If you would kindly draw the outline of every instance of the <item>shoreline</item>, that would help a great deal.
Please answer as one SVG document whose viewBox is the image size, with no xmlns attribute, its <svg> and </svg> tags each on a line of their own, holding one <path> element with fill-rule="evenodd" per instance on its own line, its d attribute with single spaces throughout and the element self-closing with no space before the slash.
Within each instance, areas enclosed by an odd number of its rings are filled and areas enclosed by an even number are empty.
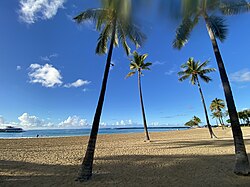
<svg viewBox="0 0 250 187">
<path fill-rule="evenodd" d="M 40 129 L 36 130 L 26 130 L 25 132 L 21 133 L 9 133 L 5 132 L 2 134 L 0 132 L 0 139 L 14 139 L 33 138 L 48 138 L 67 137 L 71 137 L 78 136 L 76 137 L 83 136 L 89 136 L 91 129 L 43 129 Z M 105 134 L 124 134 L 137 133 L 141 133 L 145 132 L 143 127 L 132 127 L 130 128 L 101 128 L 100 127 L 98 135 Z M 187 127 L 149 127 L 149 133 L 158 132 L 166 132 L 170 131 L 187 130 L 191 128 Z M 1 138 L 1 135 L 8 135 L 10 136 L 2 136 Z M 71 133 L 68 132 L 72 131 L 71 132 Z M 39 135 L 39 137 L 36 136 Z"/>
<path fill-rule="evenodd" d="M 97 140 L 92 179 L 85 183 L 81 183 L 74 181 L 78 174 L 81 162 L 85 152 L 88 140 L 88 136 L 70 137 L 19 139 L 0 139 L 0 186 L 66 186 L 112 186 L 167 186 L 200 186 L 249 186 L 250 182 L 250 178 L 246 177 L 238 176 L 233 173 L 234 161 L 234 147 L 232 138 L 231 127 L 224 130 L 220 128 L 213 128 L 219 139 L 210 139 L 207 128 L 198 128 L 192 129 L 176 131 L 156 132 L 150 133 L 151 142 L 144 142 L 144 133 L 118 134 L 99 134 Z M 249 157 L 250 147 L 250 128 L 246 127 L 242 129 L 244 135 L 246 147 Z"/>
</svg>

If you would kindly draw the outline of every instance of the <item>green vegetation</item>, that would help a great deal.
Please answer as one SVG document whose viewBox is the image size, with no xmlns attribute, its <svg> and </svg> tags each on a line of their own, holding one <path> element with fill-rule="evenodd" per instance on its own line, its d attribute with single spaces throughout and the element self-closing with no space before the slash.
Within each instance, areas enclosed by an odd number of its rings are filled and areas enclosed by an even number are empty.
<svg viewBox="0 0 250 187">
<path fill-rule="evenodd" d="M 213 118 L 217 118 L 222 127 L 223 130 L 225 126 L 223 119 L 223 109 L 225 109 L 225 104 L 223 100 L 221 99 L 216 98 L 211 102 L 210 107 L 210 109 L 212 113 Z"/>
<path fill-rule="evenodd" d="M 149 62 L 144 62 L 147 56 L 148 56 L 147 54 L 139 55 L 135 50 L 133 54 L 133 59 L 131 59 L 130 68 L 132 71 L 127 74 L 126 78 L 132 76 L 137 72 L 138 72 L 138 85 L 140 100 L 142 113 L 143 119 L 144 128 L 145 132 L 145 137 L 147 141 L 150 140 L 148 131 L 147 126 L 146 117 L 144 107 L 143 99 L 142 94 L 141 81 L 142 71 L 145 70 L 150 70 L 149 66 L 150 66 L 153 64 Z"/>
<path fill-rule="evenodd" d="M 195 62 L 193 58 L 189 58 L 189 59 L 186 63 L 181 66 L 182 69 L 183 67 L 183 71 L 178 72 L 178 75 L 182 77 L 179 78 L 180 81 L 183 81 L 189 78 L 190 78 L 190 82 L 194 85 L 197 85 L 199 90 L 202 101 L 203 106 L 207 124 L 211 138 L 215 137 L 216 138 L 215 134 L 214 134 L 211 126 L 209 120 L 207 111 L 204 97 L 199 80 L 199 78 L 205 82 L 208 83 L 212 79 L 205 74 L 215 71 L 215 69 L 213 68 L 204 68 L 208 65 L 209 61 L 206 61 L 202 63 L 198 62 Z"/>
<path fill-rule="evenodd" d="M 239 119 L 241 119 L 242 123 L 243 124 L 249 126 L 250 126 L 250 109 L 246 109 L 248 110 L 245 110 L 238 112 Z"/>
<path fill-rule="evenodd" d="M 186 126 L 192 127 L 196 126 L 200 126 L 199 125 L 201 122 L 200 118 L 196 116 L 195 115 L 192 119 L 184 124 Z"/>
</svg>

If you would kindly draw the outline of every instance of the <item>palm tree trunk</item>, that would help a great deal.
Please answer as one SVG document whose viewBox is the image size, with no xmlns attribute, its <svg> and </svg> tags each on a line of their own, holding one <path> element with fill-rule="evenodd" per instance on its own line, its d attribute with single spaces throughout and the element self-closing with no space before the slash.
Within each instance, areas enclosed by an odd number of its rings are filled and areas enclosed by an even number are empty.
<svg viewBox="0 0 250 187">
<path fill-rule="evenodd" d="M 143 119 L 143 122 L 145 134 L 145 140 L 148 141 L 150 140 L 147 126 L 146 117 L 144 107 L 142 94 L 141 81 L 141 72 L 139 69 L 138 74 L 138 83 L 139 93 L 141 106 Z"/>
<path fill-rule="evenodd" d="M 224 126 L 223 122 L 222 117 L 219 117 L 219 120 L 222 128 L 224 131 Z"/>
<path fill-rule="evenodd" d="M 86 181 L 90 179 L 92 175 L 92 171 L 94 155 L 95 148 L 99 126 L 102 111 L 105 95 L 108 77 L 110 68 L 112 55 L 113 49 L 113 44 L 115 39 L 116 25 L 116 19 L 114 19 L 114 23 L 113 25 L 114 27 L 112 33 L 109 50 L 106 62 L 105 70 L 103 78 L 101 90 L 97 106 L 91 131 L 85 156 L 81 165 L 80 171 L 77 180 L 82 181 Z"/>
<path fill-rule="evenodd" d="M 207 124 L 211 138 L 215 137 L 216 138 L 217 138 L 215 134 L 214 134 L 211 126 L 209 120 L 207 111 L 205 102 L 202 90 L 199 82 L 198 78 L 197 76 L 197 81 L 199 90 L 201 97 L 204 110 Z"/>
<path fill-rule="evenodd" d="M 204 16 L 206 24 L 206 25 L 212 44 L 217 63 L 219 70 L 220 76 L 224 90 L 224 92 L 228 109 L 231 125 L 234 141 L 236 158 L 234 172 L 237 174 L 242 175 L 246 175 L 250 174 L 250 170 L 248 157 L 246 151 L 242 133 L 237 112 L 234 101 L 233 96 L 228 78 L 224 64 L 222 59 L 216 39 L 214 34 L 212 30 L 209 25 L 208 19 Z"/>
</svg>

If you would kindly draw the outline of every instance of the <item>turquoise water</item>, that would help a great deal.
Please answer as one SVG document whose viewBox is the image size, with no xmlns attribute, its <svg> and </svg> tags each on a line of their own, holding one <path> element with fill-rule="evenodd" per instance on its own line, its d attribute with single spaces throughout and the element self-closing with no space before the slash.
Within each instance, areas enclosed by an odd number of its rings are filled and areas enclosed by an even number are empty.
<svg viewBox="0 0 250 187">
<path fill-rule="evenodd" d="M 37 137 L 38 134 L 40 138 L 41 137 L 59 137 L 78 136 L 88 136 L 90 133 L 90 129 L 50 129 L 46 130 L 28 130 L 24 132 L 18 133 L 9 133 L 1 132 L 0 134 L 0 138 L 32 138 Z M 144 132 L 144 128 L 100 128 L 99 130 L 99 134 L 116 134 L 133 133 L 137 133 Z M 182 130 L 188 129 L 188 127 L 149 127 L 149 132 L 161 132 L 165 131 Z"/>
</svg>

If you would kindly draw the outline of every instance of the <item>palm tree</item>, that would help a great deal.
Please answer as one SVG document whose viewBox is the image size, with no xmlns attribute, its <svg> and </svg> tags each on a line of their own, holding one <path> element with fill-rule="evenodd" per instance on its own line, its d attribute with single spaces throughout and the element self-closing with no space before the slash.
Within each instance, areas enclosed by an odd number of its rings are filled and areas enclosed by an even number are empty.
<svg viewBox="0 0 250 187">
<path fill-rule="evenodd" d="M 249 116 L 249 110 L 245 110 L 238 112 L 238 115 L 241 120 L 244 121 L 245 124 L 248 125 L 249 125 L 249 118 L 250 114 Z"/>
<path fill-rule="evenodd" d="M 201 122 L 201 119 L 199 117 L 195 116 L 193 118 L 194 123 L 198 126 Z"/>
<path fill-rule="evenodd" d="M 196 116 L 195 115 L 192 119 L 184 124 L 186 126 L 193 127 L 194 126 L 198 126 L 201 122 L 200 118 Z"/>
<path fill-rule="evenodd" d="M 103 106 L 105 95 L 107 83 L 111 62 L 113 47 L 118 45 L 119 40 L 120 41 L 125 50 L 127 55 L 130 53 L 130 49 L 126 41 L 126 38 L 130 39 L 133 43 L 137 46 L 141 45 L 146 36 L 139 31 L 139 27 L 138 27 L 132 23 L 132 18 L 130 17 L 131 7 L 130 1 L 124 1 L 102 0 L 102 8 L 93 9 L 89 9 L 81 13 L 73 19 L 80 23 L 86 20 L 93 20 L 96 24 L 96 30 L 100 32 L 96 49 L 96 54 L 102 54 L 106 53 L 108 48 L 108 53 L 106 63 L 102 84 L 99 98 L 97 106 L 95 113 L 91 131 L 86 152 L 85 154 L 77 180 L 82 181 L 89 180 L 92 175 L 92 170 L 94 154 L 99 125 Z M 107 46 L 110 40 L 109 49 Z"/>
<path fill-rule="evenodd" d="M 223 100 L 221 99 L 216 98 L 213 100 L 212 101 L 210 105 L 210 109 L 213 113 L 213 116 L 217 117 L 219 121 L 222 126 L 222 129 L 224 129 L 224 125 L 225 127 L 223 120 L 223 114 L 222 109 L 226 108 L 225 107 L 225 104 Z"/>
<path fill-rule="evenodd" d="M 189 58 L 189 59 L 186 63 L 181 66 L 182 69 L 183 67 L 183 71 L 178 72 L 178 75 L 182 77 L 179 78 L 179 81 L 183 81 L 189 78 L 192 84 L 195 85 L 197 84 L 201 97 L 204 110 L 207 124 L 211 138 L 216 137 L 212 130 L 212 128 L 209 121 L 208 115 L 204 98 L 203 94 L 199 80 L 199 78 L 207 83 L 212 80 L 211 79 L 211 78 L 205 75 L 208 73 L 215 71 L 215 69 L 213 68 L 205 68 L 207 65 L 209 61 L 206 61 L 200 64 L 200 62 L 195 62 L 193 58 Z"/>
<path fill-rule="evenodd" d="M 205 22 L 206 26 L 212 45 L 216 59 L 223 87 L 230 119 L 234 141 L 236 158 L 234 172 L 239 175 L 248 175 L 250 171 L 249 163 L 241 130 L 233 96 L 228 78 L 221 54 L 218 46 L 217 39 L 219 39 L 222 43 L 226 38 L 227 32 L 227 28 L 223 15 L 232 15 L 239 14 L 245 12 L 250 11 L 250 3 L 245 0 L 232 0 L 228 1 L 222 0 L 182 0 L 183 5 L 183 18 L 182 22 L 180 26 L 176 32 L 176 38 L 173 43 L 174 47 L 179 49 L 183 47 L 187 42 L 189 38 L 190 34 L 199 21 L 199 18 L 202 18 Z"/>
<path fill-rule="evenodd" d="M 150 140 L 147 126 L 146 117 L 144 107 L 142 94 L 141 81 L 142 71 L 145 70 L 150 70 L 149 66 L 153 64 L 149 62 L 146 63 L 144 62 L 147 56 L 148 56 L 147 54 L 139 55 L 135 50 L 133 53 L 133 59 L 131 59 L 130 68 L 132 71 L 127 74 L 126 78 L 129 77 L 133 76 L 137 71 L 138 73 L 138 85 L 140 100 L 142 113 L 144 129 L 145 131 L 145 135 L 146 141 L 148 141 Z"/>
</svg>

